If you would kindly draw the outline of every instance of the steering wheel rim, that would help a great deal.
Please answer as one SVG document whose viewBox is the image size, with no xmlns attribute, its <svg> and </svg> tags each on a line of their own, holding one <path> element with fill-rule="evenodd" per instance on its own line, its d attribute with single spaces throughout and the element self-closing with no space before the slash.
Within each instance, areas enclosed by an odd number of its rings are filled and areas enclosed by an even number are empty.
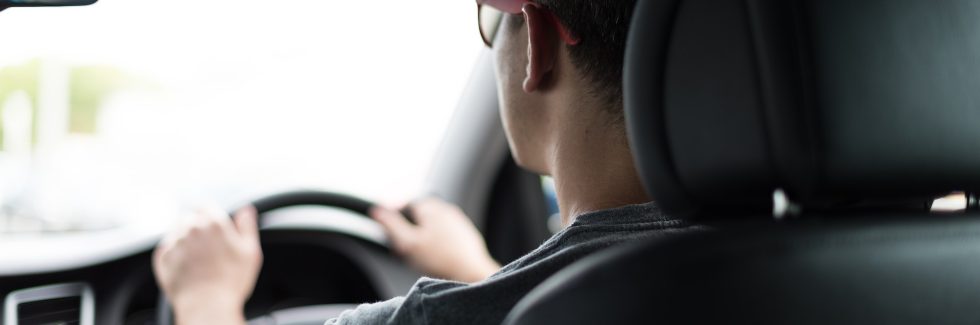
<svg viewBox="0 0 980 325">
<path fill-rule="evenodd" d="M 280 209 L 298 206 L 320 206 L 338 208 L 354 212 L 373 221 L 369 216 L 369 211 L 375 204 L 369 201 L 353 196 L 334 192 L 310 190 L 300 190 L 280 193 L 260 198 L 250 203 L 256 209 L 258 217 L 257 221 L 261 222 L 262 216 L 266 213 Z M 158 303 L 157 320 L 157 325 L 173 325 L 173 320 L 172 308 L 161 289 Z M 406 211 L 402 211 L 405 216 L 411 219 Z"/>
<path fill-rule="evenodd" d="M 375 206 L 375 204 L 365 200 L 349 195 L 332 192 L 306 190 L 308 191 L 293 191 L 267 196 L 253 201 L 250 205 L 254 206 L 260 216 L 266 213 L 283 208 L 306 205 L 325 206 L 339 208 L 354 212 L 366 217 L 371 207 Z"/>
</svg>

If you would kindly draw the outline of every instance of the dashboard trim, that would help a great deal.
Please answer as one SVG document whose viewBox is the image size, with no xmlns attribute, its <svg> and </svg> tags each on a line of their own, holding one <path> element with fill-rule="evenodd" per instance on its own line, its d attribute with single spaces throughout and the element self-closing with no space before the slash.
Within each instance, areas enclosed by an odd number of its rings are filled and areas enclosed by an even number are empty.
<svg viewBox="0 0 980 325">
<path fill-rule="evenodd" d="M 49 285 L 18 290 L 10 293 L 5 297 L 4 319 L 4 323 L 10 325 L 18 325 L 18 305 L 25 303 L 54 299 L 72 297 L 80 297 L 81 301 L 79 321 L 80 319 L 80 325 L 94 325 L 95 311 L 95 303 L 93 290 L 87 283 L 78 282 L 74 283 L 69 283 Z"/>
</svg>

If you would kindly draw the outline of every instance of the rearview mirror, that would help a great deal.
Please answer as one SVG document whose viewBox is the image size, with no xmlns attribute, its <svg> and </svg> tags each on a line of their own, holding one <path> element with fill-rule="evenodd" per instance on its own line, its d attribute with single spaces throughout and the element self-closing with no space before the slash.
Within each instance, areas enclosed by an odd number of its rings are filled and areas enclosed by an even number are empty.
<svg viewBox="0 0 980 325">
<path fill-rule="evenodd" d="M 96 0 L 0 0 L 0 10 L 11 7 L 31 7 L 76 6 L 90 5 L 98 1 Z"/>
</svg>

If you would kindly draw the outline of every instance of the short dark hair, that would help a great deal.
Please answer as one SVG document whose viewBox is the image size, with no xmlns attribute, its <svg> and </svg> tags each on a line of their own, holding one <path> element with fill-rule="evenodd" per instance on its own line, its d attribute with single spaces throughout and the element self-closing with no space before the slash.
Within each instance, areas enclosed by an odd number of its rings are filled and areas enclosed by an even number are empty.
<svg viewBox="0 0 980 325">
<path fill-rule="evenodd" d="M 627 35 L 636 0 L 536 0 L 537 3 L 554 13 L 566 28 L 581 39 L 580 43 L 574 46 L 568 46 L 571 60 L 585 77 L 590 79 L 595 86 L 591 91 L 596 97 L 604 101 L 610 109 L 615 109 L 614 116 L 622 119 L 622 77 Z"/>
</svg>

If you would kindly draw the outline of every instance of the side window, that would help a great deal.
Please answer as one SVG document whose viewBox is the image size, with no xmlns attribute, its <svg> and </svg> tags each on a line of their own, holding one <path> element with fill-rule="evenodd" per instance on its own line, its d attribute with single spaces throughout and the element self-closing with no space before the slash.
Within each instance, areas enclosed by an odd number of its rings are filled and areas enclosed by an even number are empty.
<svg viewBox="0 0 980 325">
<path fill-rule="evenodd" d="M 960 192 L 956 192 L 934 200 L 930 209 L 935 212 L 960 212 L 966 210 L 970 204 L 970 197 L 964 193 Z"/>
<path fill-rule="evenodd" d="M 556 233 L 562 229 L 561 219 L 559 209 L 558 200 L 555 187 L 554 178 L 547 176 L 541 176 L 541 185 L 547 209 L 547 223 L 549 231 L 553 234 Z"/>
<path fill-rule="evenodd" d="M 506 264 L 526 254 L 543 243 L 551 234 L 548 224 L 552 211 L 557 211 L 557 204 L 554 208 L 547 202 L 557 202 L 547 198 L 547 194 L 542 189 L 544 184 L 541 177 L 518 167 L 509 156 L 499 170 L 489 199 L 484 234 L 490 254 L 500 263 Z"/>
</svg>

